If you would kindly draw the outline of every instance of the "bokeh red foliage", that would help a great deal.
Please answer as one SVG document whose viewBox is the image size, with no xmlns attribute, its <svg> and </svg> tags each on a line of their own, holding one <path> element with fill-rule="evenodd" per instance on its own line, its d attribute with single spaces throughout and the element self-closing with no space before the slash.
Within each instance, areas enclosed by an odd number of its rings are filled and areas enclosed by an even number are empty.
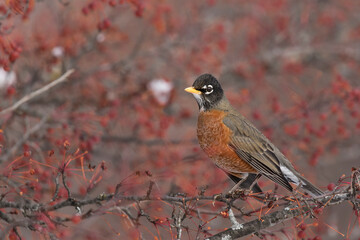
<svg viewBox="0 0 360 240">
<path fill-rule="evenodd" d="M 147 202 L 127 200 L 102 202 L 107 194 L 120 193 L 124 196 L 196 196 L 201 194 L 209 196 L 227 191 L 232 185 L 223 172 L 216 168 L 199 148 L 196 138 L 197 107 L 195 101 L 183 91 L 201 73 L 211 73 L 219 78 L 231 102 L 275 143 L 306 177 L 324 190 L 333 191 L 350 183 L 351 167 L 359 167 L 360 117 L 360 50 L 359 46 L 360 28 L 358 17 L 360 6 L 356 1 L 341 0 L 319 1 L 297 1 L 285 0 L 263 1 L 228 1 L 204 0 L 200 1 L 92 0 L 53 1 L 7 0 L 0 4 L 0 111 L 10 106 L 26 95 L 52 82 L 69 69 L 76 69 L 69 79 L 8 113 L 0 115 L 1 213 L 11 217 L 8 222 L 0 213 L 0 235 L 9 239 L 37 239 L 41 236 L 62 239 L 99 239 L 176 238 L 176 216 L 183 214 L 181 209 L 165 200 Z M 314 210 L 318 219 L 299 218 L 265 232 L 263 236 L 267 239 L 283 236 L 293 239 L 337 239 L 342 236 L 353 240 L 360 235 L 359 220 L 352 208 L 343 206 Z M 204 238 L 229 227 L 228 214 L 222 203 L 208 201 L 190 206 L 182 225 L 184 239 Z M 32 210 L 22 212 L 6 203 L 42 205 L 46 211 Z M 28 211 L 37 224 L 13 227 L 10 220 L 22 221 L 22 216 L 30 217 Z M 256 210 L 260 203 L 250 198 L 242 203 L 245 212 Z M 260 185 L 271 194 L 274 190 L 274 184 L 260 178 Z M 98 197 L 96 201 L 76 207 L 69 199 L 87 200 Z M 261 216 L 261 210 L 244 217 L 244 221 Z M 278 188 L 281 195 L 290 194 Z M 61 209 L 64 200 L 68 205 Z"/>
</svg>

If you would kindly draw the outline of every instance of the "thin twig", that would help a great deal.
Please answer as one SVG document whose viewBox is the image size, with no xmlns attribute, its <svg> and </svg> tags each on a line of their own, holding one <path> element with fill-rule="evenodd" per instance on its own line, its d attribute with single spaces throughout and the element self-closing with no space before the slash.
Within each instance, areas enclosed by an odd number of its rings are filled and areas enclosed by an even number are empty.
<svg viewBox="0 0 360 240">
<path fill-rule="evenodd" d="M 182 223 L 183 217 L 182 217 L 184 213 L 183 214 L 181 209 L 179 209 L 179 211 L 178 216 L 174 217 L 175 219 L 174 218 L 175 227 L 177 231 L 177 235 L 176 239 L 181 239 L 182 233 Z"/>
<path fill-rule="evenodd" d="M 57 173 L 57 175 L 55 179 L 55 190 L 54 195 L 51 201 L 55 201 L 57 199 L 59 190 L 59 184 L 60 186 L 59 182 L 59 178 L 61 174 L 60 171 Z"/>
<path fill-rule="evenodd" d="M 0 115 L 3 115 L 7 113 L 11 112 L 15 110 L 20 106 L 33 98 L 49 90 L 53 87 L 66 80 L 74 71 L 74 69 L 70 69 L 62 75 L 62 76 L 48 84 L 37 90 L 25 96 L 11 106 L 1 111 L 0 110 Z"/>
<path fill-rule="evenodd" d="M 64 186 L 68 194 L 68 199 L 72 199 L 71 196 L 71 192 L 66 182 L 66 177 L 64 169 L 61 173 L 62 177 L 63 186 Z"/>
</svg>

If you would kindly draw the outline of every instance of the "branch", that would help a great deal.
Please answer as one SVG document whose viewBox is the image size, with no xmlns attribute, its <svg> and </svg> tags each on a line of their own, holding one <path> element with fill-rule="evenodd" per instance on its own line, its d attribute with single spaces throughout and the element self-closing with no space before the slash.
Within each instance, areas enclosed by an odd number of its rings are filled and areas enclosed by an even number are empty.
<svg viewBox="0 0 360 240">
<path fill-rule="evenodd" d="M 354 210 L 358 211 L 360 207 L 359 188 L 358 184 L 359 170 L 353 169 L 352 176 L 352 186 L 343 187 L 327 194 L 314 198 L 303 196 L 298 197 L 294 195 L 280 197 L 275 194 L 246 194 L 242 191 L 230 194 L 219 194 L 205 197 L 203 191 L 196 196 L 186 196 L 186 194 L 179 193 L 175 195 L 154 196 L 151 194 L 154 183 L 151 180 L 148 189 L 144 195 L 138 196 L 134 195 L 132 196 L 124 195 L 118 191 L 122 184 L 118 184 L 114 193 L 106 194 L 104 193 L 94 197 L 84 199 L 68 198 L 59 202 L 40 203 L 28 201 L 23 201 L 11 202 L 4 199 L 0 198 L 0 208 L 4 209 L 7 208 L 18 209 L 22 212 L 24 217 L 22 220 L 14 219 L 9 215 L 12 212 L 4 210 L 0 213 L 0 220 L 7 223 L 6 231 L 0 232 L 0 237 L 5 235 L 12 229 L 17 226 L 34 231 L 39 231 L 33 227 L 39 224 L 46 227 L 47 223 L 33 217 L 39 214 L 47 214 L 68 207 L 73 207 L 78 211 L 77 215 L 84 219 L 92 217 L 104 215 L 115 209 L 118 211 L 123 211 L 134 226 L 140 225 L 140 218 L 143 217 L 149 222 L 155 225 L 162 224 L 158 217 L 149 215 L 146 210 L 141 207 L 141 203 L 152 202 L 166 202 L 173 206 L 172 218 L 167 218 L 174 220 L 170 224 L 171 228 L 176 229 L 178 238 L 180 238 L 184 229 L 188 229 L 187 224 L 183 225 L 184 221 L 192 217 L 191 212 L 196 210 L 200 216 L 201 212 L 197 206 L 199 202 L 207 201 L 223 203 L 227 210 L 232 226 L 225 231 L 215 234 L 207 239 L 233 239 L 253 234 L 261 236 L 260 231 L 266 228 L 274 226 L 299 216 L 313 216 L 313 209 L 319 209 L 320 210 L 331 205 L 343 203 L 349 201 L 353 204 Z M 254 198 L 263 202 L 260 212 L 266 208 L 273 209 L 274 212 L 258 217 L 254 220 L 243 223 L 239 223 L 236 215 L 234 215 L 233 210 L 241 212 L 240 216 L 251 215 L 242 212 L 240 208 L 234 205 L 234 201 L 240 200 L 244 201 L 248 198 Z M 71 221 L 73 217 L 59 218 L 52 220 L 56 225 Z M 90 205 L 95 205 L 83 214 L 79 214 L 81 208 Z M 206 230 L 201 229 L 208 221 L 199 226 L 198 231 L 202 231 L 207 236 L 212 235 Z M 136 205 L 137 213 L 132 214 L 127 208 Z M 60 175 L 58 174 L 55 180 L 57 185 L 59 185 Z M 220 215 L 224 216 L 224 210 L 216 215 Z M 179 208 L 178 212 L 174 211 L 177 205 Z M 272 208 L 274 203 L 276 203 L 275 208 Z M 57 194 L 55 189 L 55 199 Z"/>
<path fill-rule="evenodd" d="M 74 71 L 74 69 L 70 69 L 62 75 L 62 76 L 48 84 L 39 89 L 35 91 L 30 93 L 31 94 L 26 95 L 14 104 L 11 106 L 1 111 L 0 110 L 0 115 L 4 115 L 5 114 L 11 112 L 15 110 L 20 106 L 33 98 L 49 90 L 60 83 L 65 81 Z"/>
<path fill-rule="evenodd" d="M 232 227 L 226 230 L 216 234 L 208 238 L 209 240 L 234 239 L 242 237 L 253 234 L 257 234 L 263 229 L 274 226 L 281 223 L 294 218 L 301 215 L 305 216 L 310 214 L 314 208 L 318 208 L 318 205 L 314 205 L 310 207 L 309 204 L 306 203 L 299 206 L 295 204 L 291 204 L 281 210 L 272 213 L 267 215 L 262 216 L 261 219 L 257 219 L 241 224 Z M 324 207 L 337 204 L 347 200 L 353 199 L 350 193 L 338 193 L 324 196 L 316 200 Z"/>
</svg>

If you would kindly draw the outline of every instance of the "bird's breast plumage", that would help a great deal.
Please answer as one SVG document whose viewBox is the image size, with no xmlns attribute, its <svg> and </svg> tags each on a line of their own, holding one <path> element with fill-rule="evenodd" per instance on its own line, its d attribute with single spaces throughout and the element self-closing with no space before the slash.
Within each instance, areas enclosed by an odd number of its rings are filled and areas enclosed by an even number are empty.
<svg viewBox="0 0 360 240">
<path fill-rule="evenodd" d="M 219 110 L 212 110 L 210 111 L 204 111 L 200 112 L 198 120 L 197 134 L 200 146 L 207 155 L 213 160 L 216 165 L 225 171 L 231 173 L 256 173 L 257 171 L 246 162 L 241 159 L 229 145 L 230 139 L 232 135 L 231 131 L 227 126 L 223 124 L 223 118 L 226 116 L 226 112 Z"/>
</svg>

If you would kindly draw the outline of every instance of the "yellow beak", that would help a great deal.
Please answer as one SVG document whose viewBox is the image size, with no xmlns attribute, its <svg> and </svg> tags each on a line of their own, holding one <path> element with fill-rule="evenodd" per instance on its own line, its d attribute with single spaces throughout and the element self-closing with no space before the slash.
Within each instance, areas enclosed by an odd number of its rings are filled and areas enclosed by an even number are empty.
<svg viewBox="0 0 360 240">
<path fill-rule="evenodd" d="M 201 92 L 202 91 L 197 90 L 193 87 L 189 87 L 185 89 L 185 91 L 190 93 L 199 94 L 200 96 Z"/>
</svg>

